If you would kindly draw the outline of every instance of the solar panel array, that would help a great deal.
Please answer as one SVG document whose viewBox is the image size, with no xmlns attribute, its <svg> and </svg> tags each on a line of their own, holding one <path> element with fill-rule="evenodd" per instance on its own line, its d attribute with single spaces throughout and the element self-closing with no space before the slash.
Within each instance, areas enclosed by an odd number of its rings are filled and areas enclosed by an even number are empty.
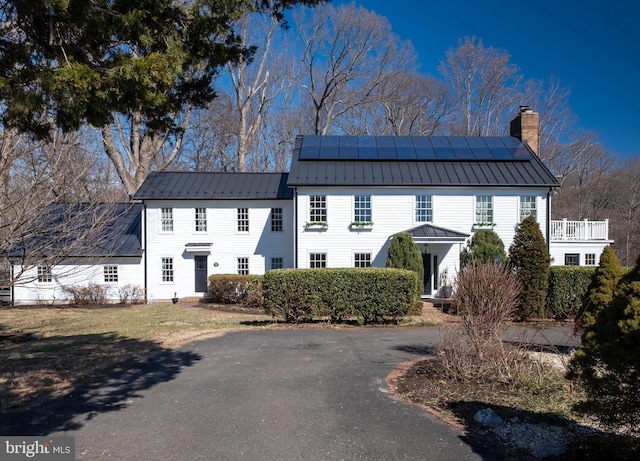
<svg viewBox="0 0 640 461">
<path fill-rule="evenodd" d="M 439 136 L 328 136 L 309 135 L 304 136 L 300 151 L 299 160 L 339 160 L 362 161 L 421 161 L 464 160 L 469 161 L 512 160 L 530 160 L 530 153 L 517 138 L 503 137 Z"/>
</svg>

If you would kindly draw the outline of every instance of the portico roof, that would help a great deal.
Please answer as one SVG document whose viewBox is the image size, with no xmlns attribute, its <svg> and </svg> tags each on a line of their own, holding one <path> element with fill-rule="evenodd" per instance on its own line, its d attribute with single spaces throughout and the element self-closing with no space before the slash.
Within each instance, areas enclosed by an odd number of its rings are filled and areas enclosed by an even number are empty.
<svg viewBox="0 0 640 461">
<path fill-rule="evenodd" d="M 446 242 L 455 243 L 462 243 L 470 236 L 468 234 L 440 227 L 428 223 L 405 231 L 411 235 L 415 243 L 435 243 L 439 242 L 448 243 Z"/>
</svg>

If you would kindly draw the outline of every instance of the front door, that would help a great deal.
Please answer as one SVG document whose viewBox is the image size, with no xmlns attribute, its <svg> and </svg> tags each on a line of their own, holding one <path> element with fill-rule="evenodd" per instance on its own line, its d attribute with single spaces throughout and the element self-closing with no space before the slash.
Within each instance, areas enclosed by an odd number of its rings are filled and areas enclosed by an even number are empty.
<svg viewBox="0 0 640 461">
<path fill-rule="evenodd" d="M 207 261 L 208 257 L 195 255 L 194 257 L 195 275 L 195 292 L 207 292 Z"/>
<path fill-rule="evenodd" d="M 432 274 L 431 257 L 431 253 L 424 254 L 423 252 L 422 256 L 423 260 L 424 278 L 424 290 L 423 294 L 431 295 L 432 291 Z"/>
</svg>

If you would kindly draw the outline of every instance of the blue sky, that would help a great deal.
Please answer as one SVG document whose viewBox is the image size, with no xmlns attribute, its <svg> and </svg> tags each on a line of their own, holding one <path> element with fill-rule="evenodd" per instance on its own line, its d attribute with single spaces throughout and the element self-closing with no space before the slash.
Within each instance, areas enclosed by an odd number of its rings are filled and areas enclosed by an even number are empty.
<svg viewBox="0 0 640 461">
<path fill-rule="evenodd" d="M 640 3 L 632 0 L 532 0 L 527 2 L 487 0 L 356 0 L 358 4 L 388 18 L 394 32 L 402 39 L 411 41 L 417 52 L 423 73 L 439 76 L 437 68 L 447 49 L 456 47 L 458 40 L 466 36 L 475 36 L 483 41 L 484 45 L 502 49 L 511 54 L 511 63 L 518 65 L 524 77 L 547 80 L 552 74 L 560 79 L 560 84 L 571 89 L 570 106 L 578 118 L 578 126 L 598 133 L 605 148 L 623 156 L 640 153 L 640 29 L 636 22 L 640 14 Z M 334 0 L 333 4 L 350 3 L 346 0 Z"/>
</svg>

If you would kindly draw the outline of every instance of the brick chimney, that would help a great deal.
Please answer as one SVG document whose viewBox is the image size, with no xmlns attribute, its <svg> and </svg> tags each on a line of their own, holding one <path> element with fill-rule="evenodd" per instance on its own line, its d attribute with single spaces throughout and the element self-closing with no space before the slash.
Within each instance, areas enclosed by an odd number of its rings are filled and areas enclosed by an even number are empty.
<svg viewBox="0 0 640 461">
<path fill-rule="evenodd" d="M 519 112 L 515 119 L 511 121 L 510 128 L 510 135 L 518 138 L 522 141 L 527 143 L 533 152 L 537 155 L 539 155 L 539 114 L 531 109 L 528 105 L 520 105 Z"/>
</svg>

